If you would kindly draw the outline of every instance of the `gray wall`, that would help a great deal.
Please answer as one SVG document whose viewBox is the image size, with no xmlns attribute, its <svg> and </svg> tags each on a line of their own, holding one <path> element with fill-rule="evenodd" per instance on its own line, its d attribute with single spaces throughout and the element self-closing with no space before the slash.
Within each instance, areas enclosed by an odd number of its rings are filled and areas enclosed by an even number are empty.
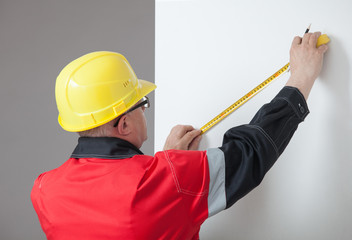
<svg viewBox="0 0 352 240">
<path fill-rule="evenodd" d="M 30 200 L 30 192 L 34 179 L 42 172 L 56 167 L 63 163 L 69 156 L 76 144 L 77 138 L 76 134 L 64 132 L 57 123 L 57 113 L 54 94 L 55 80 L 60 70 L 70 61 L 88 52 L 99 50 L 107 50 L 119 52 L 125 55 L 133 67 L 138 77 L 154 82 L 154 0 L 120 0 L 116 1 L 70 0 L 55 1 L 51 0 L 1 0 L 0 5 L 0 64 L 1 84 L 0 91 L 1 127 L 0 210 L 0 239 L 45 239 Z M 153 108 L 146 112 L 149 128 L 149 139 L 142 148 L 145 153 L 152 154 L 154 138 Z"/>
</svg>

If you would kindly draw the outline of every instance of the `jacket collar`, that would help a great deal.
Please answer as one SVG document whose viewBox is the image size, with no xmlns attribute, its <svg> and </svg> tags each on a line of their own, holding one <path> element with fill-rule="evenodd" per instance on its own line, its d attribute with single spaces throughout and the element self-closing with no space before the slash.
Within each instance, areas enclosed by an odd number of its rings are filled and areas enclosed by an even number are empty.
<svg viewBox="0 0 352 240">
<path fill-rule="evenodd" d="M 132 144 L 124 140 L 118 138 L 110 137 L 80 137 L 78 140 L 78 144 L 72 153 L 71 158 L 92 158 L 115 159 L 121 159 L 130 158 L 136 155 L 144 155 L 141 151 Z"/>
</svg>

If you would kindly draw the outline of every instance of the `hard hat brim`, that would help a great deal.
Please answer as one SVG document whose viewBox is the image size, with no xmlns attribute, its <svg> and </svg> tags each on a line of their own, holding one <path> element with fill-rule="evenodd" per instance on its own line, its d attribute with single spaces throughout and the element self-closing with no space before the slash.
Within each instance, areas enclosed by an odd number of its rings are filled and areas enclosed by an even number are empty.
<svg viewBox="0 0 352 240">
<path fill-rule="evenodd" d="M 141 96 L 138 100 L 137 102 L 145 96 L 151 92 L 156 89 L 157 86 L 153 83 L 145 80 L 139 79 L 138 80 L 141 86 Z"/>
</svg>

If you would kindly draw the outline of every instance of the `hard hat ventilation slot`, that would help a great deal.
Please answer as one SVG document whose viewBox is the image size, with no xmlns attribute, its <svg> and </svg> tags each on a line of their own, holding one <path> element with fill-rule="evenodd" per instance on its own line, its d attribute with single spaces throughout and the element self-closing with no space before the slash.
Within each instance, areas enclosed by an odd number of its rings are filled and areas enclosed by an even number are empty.
<svg viewBox="0 0 352 240">
<path fill-rule="evenodd" d="M 129 85 L 130 81 L 125 81 L 123 84 L 123 85 L 125 88 Z"/>
</svg>

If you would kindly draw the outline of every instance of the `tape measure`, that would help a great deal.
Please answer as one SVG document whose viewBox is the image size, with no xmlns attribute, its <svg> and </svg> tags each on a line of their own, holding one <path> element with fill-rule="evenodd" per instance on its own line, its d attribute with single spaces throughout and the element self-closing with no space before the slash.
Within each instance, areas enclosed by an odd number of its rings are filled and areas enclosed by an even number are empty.
<svg viewBox="0 0 352 240">
<path fill-rule="evenodd" d="M 230 114 L 236 110 L 266 87 L 267 86 L 274 80 L 289 70 L 290 63 L 287 63 L 286 65 L 281 68 L 276 72 L 260 84 L 253 89 L 238 100 L 223 111 L 207 123 L 202 127 L 200 128 L 201 132 L 201 134 L 203 134 L 214 126 Z M 330 40 L 329 38 L 325 33 L 318 38 L 317 45 L 318 48 L 320 45 L 328 43 Z"/>
</svg>

